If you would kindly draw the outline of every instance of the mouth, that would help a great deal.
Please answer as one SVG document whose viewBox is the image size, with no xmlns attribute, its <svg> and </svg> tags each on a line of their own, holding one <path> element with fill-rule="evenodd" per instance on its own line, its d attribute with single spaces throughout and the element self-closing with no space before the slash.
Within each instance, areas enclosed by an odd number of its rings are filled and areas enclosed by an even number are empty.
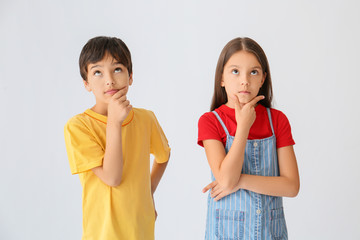
<svg viewBox="0 0 360 240">
<path fill-rule="evenodd" d="M 237 93 L 242 94 L 250 94 L 250 92 L 248 91 L 240 91 Z"/>
<path fill-rule="evenodd" d="M 111 90 L 107 90 L 105 93 L 105 94 L 109 94 L 112 95 L 119 91 L 118 89 L 109 89 Z"/>
</svg>

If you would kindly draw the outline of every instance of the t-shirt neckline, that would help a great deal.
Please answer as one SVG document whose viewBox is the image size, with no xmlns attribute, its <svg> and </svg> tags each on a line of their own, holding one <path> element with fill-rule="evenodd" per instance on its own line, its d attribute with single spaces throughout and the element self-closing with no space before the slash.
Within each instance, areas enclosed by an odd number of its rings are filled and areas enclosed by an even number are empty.
<svg viewBox="0 0 360 240">
<path fill-rule="evenodd" d="M 105 124 L 107 124 L 107 116 L 100 114 L 90 109 L 87 109 L 85 112 L 85 114 Z M 132 109 L 130 112 L 124 121 L 123 120 L 122 126 L 125 126 L 129 124 L 133 119 L 134 115 L 134 111 Z"/>
</svg>

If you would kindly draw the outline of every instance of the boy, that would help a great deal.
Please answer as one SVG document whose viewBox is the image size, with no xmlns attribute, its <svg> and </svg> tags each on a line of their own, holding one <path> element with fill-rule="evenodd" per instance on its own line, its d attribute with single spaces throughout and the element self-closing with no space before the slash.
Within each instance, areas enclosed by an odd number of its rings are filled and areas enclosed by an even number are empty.
<svg viewBox="0 0 360 240">
<path fill-rule="evenodd" d="M 84 113 L 76 115 L 67 122 L 64 129 L 66 146 L 72 174 L 78 174 L 83 188 L 82 198 L 83 212 L 83 233 L 82 240 L 141 240 L 154 240 L 154 226 L 156 215 L 153 199 L 153 194 L 165 170 L 170 153 L 170 149 L 166 138 L 154 114 L 150 111 L 144 109 L 132 108 L 126 97 L 129 88 L 132 84 L 132 65 L 130 52 L 124 42 L 118 38 L 102 37 L 96 37 L 89 40 L 83 48 L 79 59 L 80 71 L 86 90 L 94 94 L 96 103 L 91 109 L 87 109 Z M 155 158 L 150 174 L 149 159 L 152 153 Z"/>
</svg>

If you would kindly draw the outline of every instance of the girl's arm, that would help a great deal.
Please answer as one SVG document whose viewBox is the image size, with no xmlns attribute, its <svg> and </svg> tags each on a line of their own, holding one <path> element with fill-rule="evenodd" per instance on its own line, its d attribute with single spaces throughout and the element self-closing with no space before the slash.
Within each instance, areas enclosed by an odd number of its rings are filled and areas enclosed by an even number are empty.
<svg viewBox="0 0 360 240">
<path fill-rule="evenodd" d="M 250 128 L 255 120 L 256 116 L 255 107 L 256 103 L 264 97 L 262 96 L 258 96 L 248 103 L 242 106 L 241 107 L 238 98 L 235 99 L 235 112 L 237 124 L 236 132 L 233 143 L 227 155 L 223 145 L 220 141 L 211 139 L 202 141 L 203 143 L 208 161 L 215 178 L 221 186 L 227 189 L 233 189 L 238 184 L 241 174 L 245 151 L 246 143 Z"/>
<path fill-rule="evenodd" d="M 300 185 L 298 169 L 295 154 L 292 146 L 286 146 L 288 147 L 277 148 L 280 176 L 273 177 L 243 174 L 242 174 L 240 179 L 237 185 L 232 189 L 222 187 L 220 183 L 219 185 L 216 181 L 212 183 L 205 187 L 203 191 L 205 192 L 211 188 L 211 196 L 215 198 L 216 201 L 222 198 L 239 189 L 245 189 L 262 194 L 274 196 L 294 197 L 298 194 Z"/>
</svg>

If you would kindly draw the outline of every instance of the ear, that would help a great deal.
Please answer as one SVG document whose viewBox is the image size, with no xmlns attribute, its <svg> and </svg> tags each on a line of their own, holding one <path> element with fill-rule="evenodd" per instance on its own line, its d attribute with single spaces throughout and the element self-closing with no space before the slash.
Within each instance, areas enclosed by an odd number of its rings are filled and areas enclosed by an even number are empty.
<svg viewBox="0 0 360 240">
<path fill-rule="evenodd" d="M 129 76 L 129 86 L 131 86 L 133 82 L 133 74 L 132 72 Z"/>
<path fill-rule="evenodd" d="M 221 87 L 225 87 L 225 84 L 223 79 L 222 77 L 220 84 Z"/>
<path fill-rule="evenodd" d="M 262 86 L 263 85 L 266 78 L 267 74 L 268 73 L 264 72 L 262 81 L 261 82 L 261 88 Z"/>
<path fill-rule="evenodd" d="M 92 90 L 88 82 L 89 81 L 83 80 L 84 85 L 86 90 L 89 92 L 93 91 Z"/>
</svg>

